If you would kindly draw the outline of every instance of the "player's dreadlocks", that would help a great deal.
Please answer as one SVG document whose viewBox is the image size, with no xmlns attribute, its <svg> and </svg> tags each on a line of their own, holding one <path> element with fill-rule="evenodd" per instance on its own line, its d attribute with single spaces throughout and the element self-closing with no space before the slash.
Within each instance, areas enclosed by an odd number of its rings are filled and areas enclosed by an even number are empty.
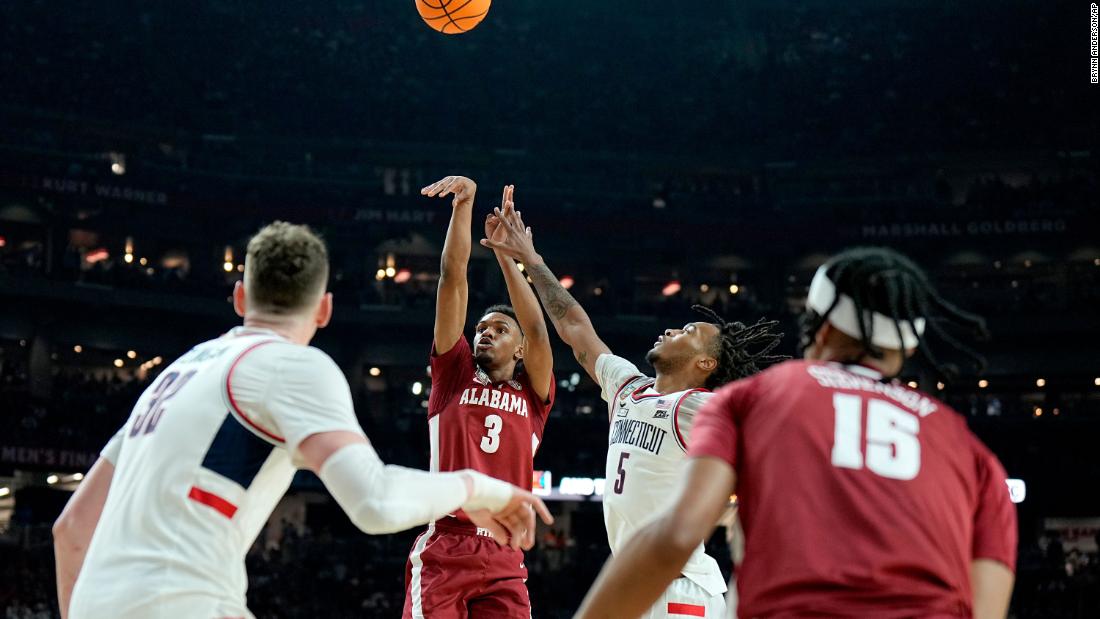
<svg viewBox="0 0 1100 619">
<path fill-rule="evenodd" d="M 914 324 L 917 319 L 924 318 L 932 331 L 947 344 L 970 359 L 979 371 L 985 368 L 985 359 L 945 330 L 944 325 L 948 323 L 964 328 L 979 338 L 985 339 L 988 335 L 984 319 L 955 307 L 939 295 L 921 268 L 905 256 L 888 248 L 867 247 L 847 250 L 836 256 L 827 267 L 826 275 L 834 284 L 838 293 L 829 309 L 822 314 L 808 308 L 802 320 L 802 348 L 809 346 L 815 335 L 844 294 L 852 299 L 859 319 L 860 341 L 865 352 L 876 358 L 883 358 L 883 351 L 872 343 L 873 335 L 868 312 L 880 313 L 891 319 L 898 333 L 898 339 L 902 340 L 902 323 Z M 940 362 L 933 353 L 924 335 L 917 333 L 918 351 L 940 377 L 952 377 L 958 373 L 954 366 Z"/>
<path fill-rule="evenodd" d="M 772 330 L 779 322 L 762 319 L 749 326 L 739 322 L 728 322 L 708 307 L 700 305 L 693 305 L 692 309 L 704 315 L 719 328 L 719 334 L 716 339 L 715 354 L 718 363 L 715 369 L 707 378 L 705 388 L 714 389 L 731 381 L 747 377 L 759 371 L 769 364 L 788 359 L 788 356 L 768 354 L 780 343 L 783 334 Z"/>
</svg>

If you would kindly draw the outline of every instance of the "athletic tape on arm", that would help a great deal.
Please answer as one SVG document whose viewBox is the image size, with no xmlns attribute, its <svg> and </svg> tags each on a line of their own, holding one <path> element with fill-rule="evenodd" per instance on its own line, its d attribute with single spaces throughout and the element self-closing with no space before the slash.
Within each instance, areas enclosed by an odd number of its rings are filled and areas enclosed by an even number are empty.
<svg viewBox="0 0 1100 619">
<path fill-rule="evenodd" d="M 499 511 L 509 502 L 512 491 L 508 484 L 472 471 L 433 473 L 384 464 L 369 443 L 354 443 L 338 450 L 327 459 L 319 471 L 319 477 L 354 524 L 366 533 L 373 534 L 393 533 L 440 518 L 460 508 L 471 510 L 484 509 Z M 468 497 L 465 476 L 473 481 L 473 491 Z"/>
</svg>

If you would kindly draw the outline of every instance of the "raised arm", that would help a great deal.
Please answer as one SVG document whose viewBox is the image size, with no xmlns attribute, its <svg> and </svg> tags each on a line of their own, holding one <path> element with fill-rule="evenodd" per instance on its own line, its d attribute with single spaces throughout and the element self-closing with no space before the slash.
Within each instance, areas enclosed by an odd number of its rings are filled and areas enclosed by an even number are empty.
<svg viewBox="0 0 1100 619">
<path fill-rule="evenodd" d="M 520 261 L 524 264 L 539 297 L 561 339 L 572 348 L 577 361 L 594 380 L 599 383 L 595 370 L 596 361 L 599 355 L 612 352 L 598 336 L 587 313 L 561 284 L 535 249 L 530 228 L 524 225 L 521 215 L 513 211 L 503 215 L 501 223 L 502 233 L 495 235 L 493 239 L 482 239 L 481 244 L 497 252 Z"/>
<path fill-rule="evenodd" d="M 493 251 L 506 281 L 510 301 L 524 334 L 523 351 L 523 361 L 535 391 L 544 403 L 548 399 L 552 380 L 553 358 L 548 332 L 538 300 L 525 278 L 512 258 L 499 251 Z M 514 204 L 512 198 L 515 186 L 505 186 L 501 207 L 488 216 L 486 222 L 486 237 L 493 238 L 493 230 L 499 228 L 502 217 L 507 217 L 514 213 Z"/>
<path fill-rule="evenodd" d="M 441 259 L 434 328 L 435 355 L 447 353 L 463 335 L 468 301 L 467 265 L 470 257 L 472 242 L 472 213 L 476 184 L 468 178 L 460 176 L 448 176 L 422 189 L 422 195 L 442 198 L 453 193 L 452 212 Z"/>
</svg>

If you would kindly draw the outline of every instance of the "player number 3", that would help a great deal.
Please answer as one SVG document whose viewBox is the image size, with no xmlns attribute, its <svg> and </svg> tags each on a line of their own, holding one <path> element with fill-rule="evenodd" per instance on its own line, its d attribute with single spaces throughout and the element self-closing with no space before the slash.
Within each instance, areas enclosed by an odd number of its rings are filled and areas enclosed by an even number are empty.
<svg viewBox="0 0 1100 619">
<path fill-rule="evenodd" d="M 485 418 L 484 426 L 487 428 L 487 435 L 481 438 L 480 447 L 485 453 L 494 453 L 499 449 L 500 443 L 500 435 L 503 425 L 502 419 L 499 415 L 491 414 Z"/>
<path fill-rule="evenodd" d="M 833 466 L 857 470 L 865 467 L 879 476 L 900 480 L 910 480 L 916 477 L 921 467 L 921 446 L 918 438 L 919 426 L 918 418 L 885 401 L 870 398 L 867 405 L 866 446 L 864 451 L 862 443 L 862 397 L 854 395 L 837 393 L 833 397 L 835 416 L 834 443 L 831 457 Z"/>
</svg>

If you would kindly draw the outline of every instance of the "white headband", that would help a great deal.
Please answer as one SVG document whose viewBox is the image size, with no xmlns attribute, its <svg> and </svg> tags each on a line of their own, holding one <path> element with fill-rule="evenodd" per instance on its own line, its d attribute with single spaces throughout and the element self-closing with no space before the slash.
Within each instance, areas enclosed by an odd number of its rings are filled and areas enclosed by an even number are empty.
<svg viewBox="0 0 1100 619">
<path fill-rule="evenodd" d="M 824 316 L 836 299 L 836 305 L 828 315 L 827 320 L 840 331 L 854 338 L 861 338 L 860 324 L 854 302 L 850 296 L 842 293 L 838 295 L 835 284 L 826 274 L 827 265 L 823 265 L 817 270 L 811 284 L 807 298 L 807 307 Z M 923 334 L 926 320 L 921 317 L 915 318 L 911 325 L 909 321 L 897 321 L 881 313 L 863 310 L 871 331 L 871 343 L 878 347 L 897 350 L 918 348 L 919 336 Z M 900 328 L 901 342 L 898 336 Z"/>
</svg>

